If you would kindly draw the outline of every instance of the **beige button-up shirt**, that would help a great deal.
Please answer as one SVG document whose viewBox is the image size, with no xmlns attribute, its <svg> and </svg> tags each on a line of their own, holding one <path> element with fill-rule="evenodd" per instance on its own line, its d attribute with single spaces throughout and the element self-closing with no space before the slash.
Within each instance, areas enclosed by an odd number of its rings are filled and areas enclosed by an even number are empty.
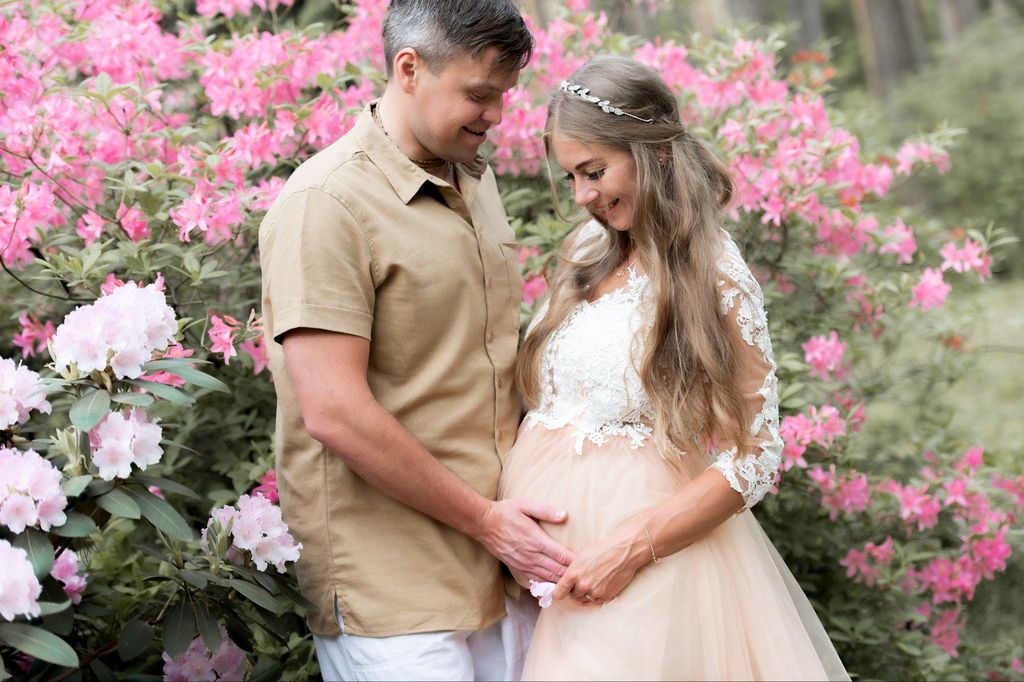
<svg viewBox="0 0 1024 682">
<path fill-rule="evenodd" d="M 290 329 L 313 328 L 361 336 L 371 340 L 367 378 L 374 397 L 442 463 L 482 495 L 494 500 L 503 459 L 513 443 L 521 405 L 513 386 L 513 368 L 518 340 L 520 288 L 516 247 L 492 172 L 482 158 L 457 168 L 460 191 L 412 164 L 374 122 L 368 106 L 350 132 L 297 168 L 261 224 L 260 237 L 265 333 L 277 393 L 276 454 L 283 517 L 303 548 L 297 571 L 302 592 L 315 606 L 308 619 L 314 634 L 339 634 L 334 609 L 340 610 L 348 635 L 381 636 L 454 629 L 481 629 L 504 615 L 503 580 L 499 562 L 478 543 L 371 487 L 306 431 L 279 342 Z"/>
</svg>

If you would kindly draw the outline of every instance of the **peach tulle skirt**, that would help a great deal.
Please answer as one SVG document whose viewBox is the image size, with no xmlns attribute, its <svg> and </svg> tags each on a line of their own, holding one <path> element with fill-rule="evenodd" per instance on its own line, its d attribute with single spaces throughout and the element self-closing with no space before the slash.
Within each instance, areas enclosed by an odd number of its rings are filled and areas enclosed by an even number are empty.
<svg viewBox="0 0 1024 682">
<path fill-rule="evenodd" d="M 736 515 L 687 548 L 644 567 L 617 598 L 600 607 L 583 607 L 568 599 L 542 610 L 525 663 L 523 680 L 850 680 L 807 598 L 749 510 Z M 579 550 L 608 533 L 615 525 L 661 502 L 706 468 L 706 463 L 692 458 L 661 458 L 651 443 L 631 450 L 628 438 L 612 437 L 600 447 L 585 441 L 582 456 L 574 453 L 573 425 L 556 430 L 522 427 L 503 473 L 499 493 L 502 498 L 523 498 L 549 503 L 569 511 L 565 525 L 545 525 L 545 530 L 570 549 Z"/>
</svg>

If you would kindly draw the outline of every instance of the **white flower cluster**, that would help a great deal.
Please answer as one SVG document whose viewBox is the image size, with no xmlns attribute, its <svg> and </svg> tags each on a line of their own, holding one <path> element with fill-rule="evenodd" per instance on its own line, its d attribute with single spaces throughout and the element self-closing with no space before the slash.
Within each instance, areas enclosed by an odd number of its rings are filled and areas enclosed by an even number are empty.
<svg viewBox="0 0 1024 682">
<path fill-rule="evenodd" d="M 131 465 L 135 464 L 140 470 L 145 470 L 147 466 L 159 462 L 163 453 L 160 443 L 162 438 L 162 430 L 155 420 L 150 421 L 143 410 L 136 408 L 130 411 L 127 416 L 119 412 L 112 412 L 97 426 L 91 436 L 94 445 L 92 458 L 100 476 L 105 480 L 130 477 Z"/>
<path fill-rule="evenodd" d="M 231 522 L 231 534 L 234 550 L 249 551 L 258 570 L 265 571 L 269 563 L 273 564 L 280 573 L 285 572 L 285 562 L 298 560 L 303 544 L 295 542 L 282 518 L 280 508 L 261 495 L 251 496 L 246 494 L 240 497 L 236 507 L 227 505 L 212 511 L 210 520 L 202 532 L 201 548 L 209 552 L 207 532 L 215 521 L 224 529 Z"/>
<path fill-rule="evenodd" d="M 51 411 L 51 405 L 46 399 L 46 389 L 37 373 L 6 358 L 0 358 L 0 431 L 27 421 L 31 410 L 47 413 Z"/>
<path fill-rule="evenodd" d="M 117 378 L 138 378 L 142 373 L 142 365 L 150 360 L 155 350 L 165 350 L 177 331 L 177 321 L 173 309 L 167 305 L 165 297 L 155 283 L 141 288 L 135 282 L 129 282 L 88 305 L 80 306 L 66 316 L 53 337 L 52 346 L 56 368 L 59 373 L 74 365 L 80 373 L 85 374 L 110 367 Z"/>
</svg>

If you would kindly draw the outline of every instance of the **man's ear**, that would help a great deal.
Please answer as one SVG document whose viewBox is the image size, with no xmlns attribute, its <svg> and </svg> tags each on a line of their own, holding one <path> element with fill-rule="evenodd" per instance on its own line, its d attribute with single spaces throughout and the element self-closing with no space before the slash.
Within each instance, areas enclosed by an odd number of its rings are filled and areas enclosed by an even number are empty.
<svg viewBox="0 0 1024 682">
<path fill-rule="evenodd" d="M 393 78 L 405 94 L 412 94 L 417 86 L 419 72 L 424 66 L 422 60 L 414 48 L 408 47 L 399 51 L 395 56 L 393 64 Z"/>
</svg>

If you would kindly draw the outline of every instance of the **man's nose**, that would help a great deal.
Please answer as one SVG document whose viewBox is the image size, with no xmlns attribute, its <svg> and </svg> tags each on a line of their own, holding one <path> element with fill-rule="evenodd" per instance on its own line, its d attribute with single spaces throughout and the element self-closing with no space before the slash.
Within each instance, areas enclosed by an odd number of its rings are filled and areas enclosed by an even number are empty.
<svg viewBox="0 0 1024 682">
<path fill-rule="evenodd" d="M 503 116 L 503 101 L 498 101 L 497 104 L 489 106 L 485 108 L 481 118 L 491 125 L 498 125 L 501 123 Z"/>
</svg>

